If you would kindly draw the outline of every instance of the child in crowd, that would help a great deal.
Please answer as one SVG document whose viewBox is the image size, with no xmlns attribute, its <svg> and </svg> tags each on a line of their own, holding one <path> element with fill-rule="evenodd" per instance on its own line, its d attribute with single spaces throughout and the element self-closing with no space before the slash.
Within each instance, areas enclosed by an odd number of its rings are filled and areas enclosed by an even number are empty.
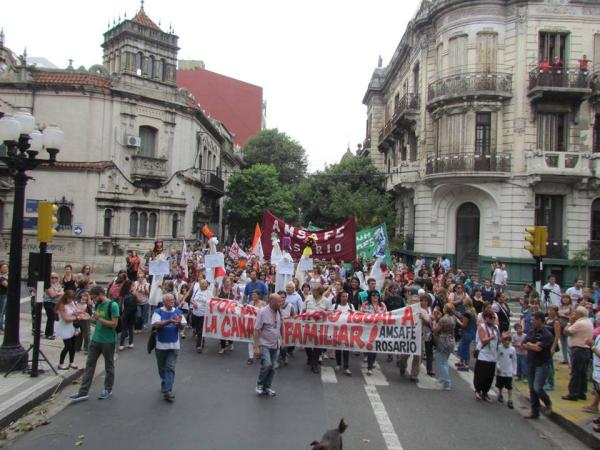
<svg viewBox="0 0 600 450">
<path fill-rule="evenodd" d="M 510 332 L 504 332 L 501 337 L 501 345 L 498 349 L 498 358 L 496 366 L 496 387 L 498 390 L 498 395 L 497 399 L 502 404 L 504 400 L 503 395 L 503 389 L 506 388 L 508 400 L 507 403 L 508 408 L 512 409 L 514 408 L 512 400 L 512 380 L 517 371 L 517 360 L 515 348 L 511 344 L 512 337 Z"/>
<path fill-rule="evenodd" d="M 522 382 L 527 383 L 527 350 L 522 349 L 521 345 L 526 336 L 524 332 L 521 324 L 517 323 L 513 326 L 515 331 L 512 335 L 512 342 L 515 349 L 517 361 L 517 371 L 516 376 L 517 380 L 524 381 Z"/>
</svg>

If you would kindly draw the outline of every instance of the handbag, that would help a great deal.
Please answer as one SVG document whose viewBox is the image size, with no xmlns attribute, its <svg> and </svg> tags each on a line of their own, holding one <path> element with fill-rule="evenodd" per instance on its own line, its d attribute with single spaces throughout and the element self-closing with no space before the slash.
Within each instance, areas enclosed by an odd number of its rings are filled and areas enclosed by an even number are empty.
<svg viewBox="0 0 600 450">
<path fill-rule="evenodd" d="M 157 331 L 154 327 L 152 329 L 149 336 L 147 344 L 147 349 L 149 355 L 156 346 L 157 335 Z"/>
</svg>

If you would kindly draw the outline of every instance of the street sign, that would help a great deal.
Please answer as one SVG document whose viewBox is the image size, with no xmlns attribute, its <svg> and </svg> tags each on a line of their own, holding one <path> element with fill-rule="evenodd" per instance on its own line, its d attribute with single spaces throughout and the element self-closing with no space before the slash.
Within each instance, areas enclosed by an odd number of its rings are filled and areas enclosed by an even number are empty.
<svg viewBox="0 0 600 450">
<path fill-rule="evenodd" d="M 76 223 L 73 227 L 73 231 L 74 235 L 79 236 L 82 234 L 83 230 L 83 225 L 81 224 Z"/>
</svg>

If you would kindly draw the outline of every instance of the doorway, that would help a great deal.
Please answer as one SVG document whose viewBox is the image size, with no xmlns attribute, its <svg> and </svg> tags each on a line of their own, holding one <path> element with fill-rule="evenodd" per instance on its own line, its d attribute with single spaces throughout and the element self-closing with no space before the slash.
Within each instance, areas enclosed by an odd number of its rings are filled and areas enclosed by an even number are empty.
<svg viewBox="0 0 600 450">
<path fill-rule="evenodd" d="M 463 204 L 458 208 L 456 222 L 456 268 L 464 271 L 468 274 L 474 273 L 478 275 L 479 269 L 479 244 L 480 222 L 480 213 L 478 207 L 470 201 Z"/>
</svg>

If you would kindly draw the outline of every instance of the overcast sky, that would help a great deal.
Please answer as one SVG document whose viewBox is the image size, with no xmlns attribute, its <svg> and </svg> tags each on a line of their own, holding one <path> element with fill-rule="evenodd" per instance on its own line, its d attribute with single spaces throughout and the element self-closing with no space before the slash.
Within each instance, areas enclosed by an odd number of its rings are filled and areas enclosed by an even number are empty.
<svg viewBox="0 0 600 450">
<path fill-rule="evenodd" d="M 146 0 L 144 9 L 149 16 L 166 31 L 171 23 L 179 39 L 179 59 L 202 59 L 207 69 L 263 87 L 267 108 L 267 126 L 286 132 L 307 150 L 310 170 L 314 171 L 339 160 L 349 144 L 353 150 L 365 137 L 366 108 L 361 102 L 379 54 L 387 64 L 400 40 L 406 25 L 416 11 L 420 0 L 308 0 L 301 1 L 271 0 L 221 0 L 209 2 L 174 0 Z M 60 0 L 46 1 L 20 0 L 4 4 L 0 18 L 0 26 L 5 31 L 5 45 L 20 55 L 26 45 L 29 56 L 43 56 L 61 68 L 66 67 L 70 58 L 76 67 L 101 63 L 102 52 L 100 47 L 108 22 L 126 13 L 130 19 L 140 7 L 139 1 L 125 0 Z"/>
</svg>

